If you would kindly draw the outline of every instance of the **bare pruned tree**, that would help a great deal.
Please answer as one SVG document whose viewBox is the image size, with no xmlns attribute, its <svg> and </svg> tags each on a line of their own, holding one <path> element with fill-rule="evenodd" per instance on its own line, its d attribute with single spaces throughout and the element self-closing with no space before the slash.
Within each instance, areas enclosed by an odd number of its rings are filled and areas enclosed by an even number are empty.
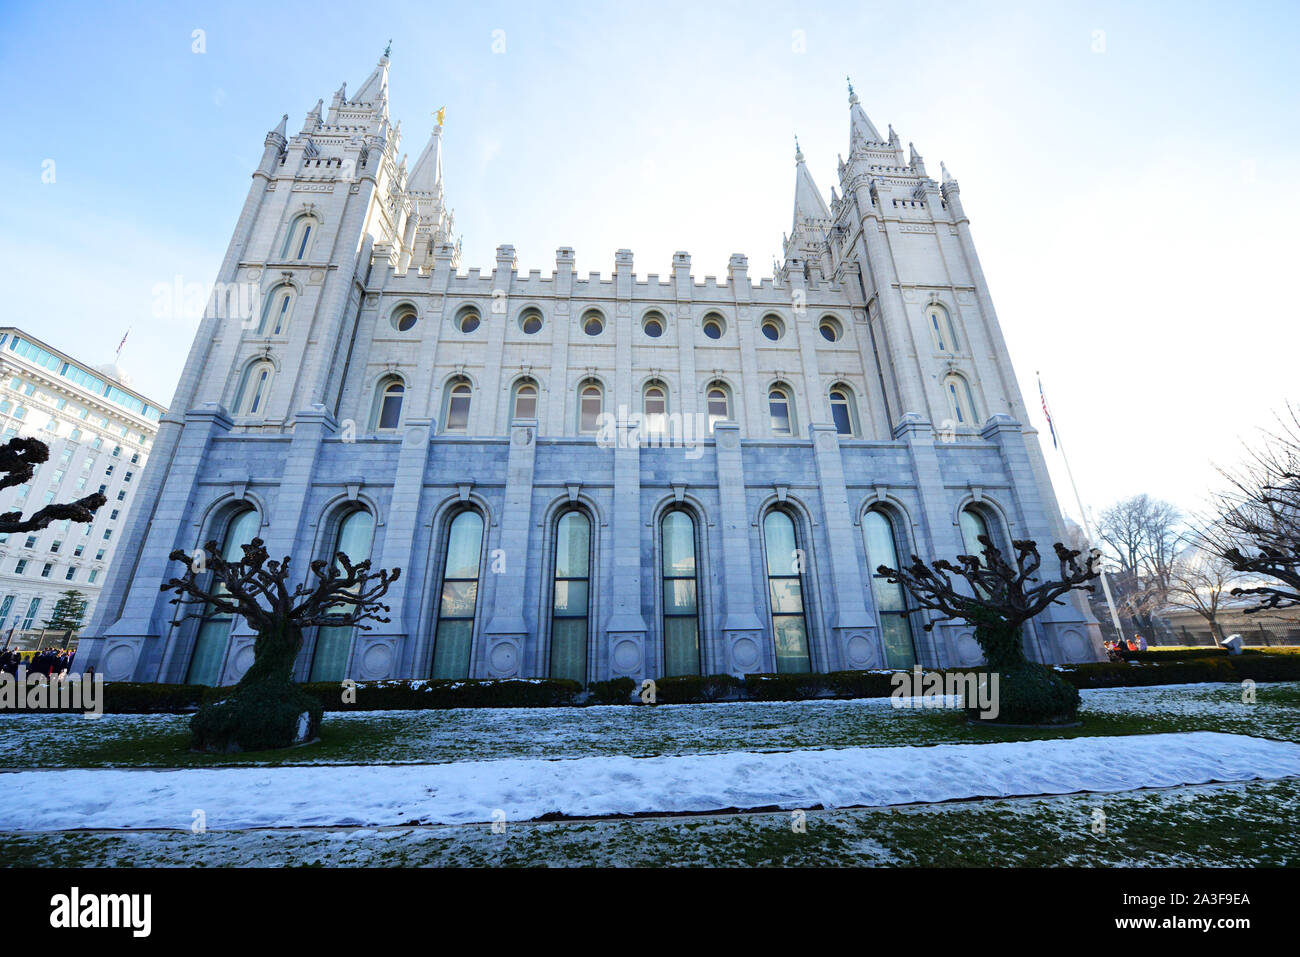
<svg viewBox="0 0 1300 957">
<path fill-rule="evenodd" d="M 1158 614 L 1168 603 L 1171 571 L 1179 551 L 1182 515 L 1175 505 L 1141 494 L 1116 503 L 1103 511 L 1097 525 L 1098 536 L 1106 554 L 1107 562 L 1115 567 L 1113 572 L 1108 571 L 1119 610 L 1150 638 L 1154 639 Z"/>
<path fill-rule="evenodd" d="M 1276 428 L 1262 430 L 1262 440 L 1249 449 L 1244 462 L 1234 469 L 1220 469 L 1226 484 L 1214 500 L 1214 518 L 1199 534 L 1204 548 L 1222 557 L 1232 568 L 1258 584 L 1234 587 L 1230 594 L 1252 596 L 1255 602 L 1243 610 L 1248 614 L 1300 606 L 1300 408 L 1289 404 L 1285 413 L 1278 415 Z"/>
<path fill-rule="evenodd" d="M 1217 645 L 1221 644 L 1225 636 L 1218 620 L 1225 601 L 1231 596 L 1233 588 L 1238 587 L 1245 577 L 1220 555 L 1192 547 L 1178 557 L 1171 569 L 1167 600 L 1169 606 L 1194 612 L 1207 622 Z"/>
<path fill-rule="evenodd" d="M 106 503 L 106 499 L 100 492 L 70 503 L 54 503 L 44 506 L 25 520 L 20 510 L 0 514 L 0 534 L 35 531 L 46 528 L 51 522 L 64 519 L 79 523 L 93 522 L 95 511 Z M 48 445 L 36 439 L 15 436 L 0 448 L 0 489 L 17 486 L 31 481 L 37 468 L 49 459 Z"/>
<path fill-rule="evenodd" d="M 236 561 L 224 559 L 215 540 L 206 542 L 198 554 L 175 550 L 169 557 L 185 566 L 185 573 L 162 584 L 161 591 L 177 593 L 170 604 L 195 609 L 179 616 L 177 622 L 218 612 L 242 616 L 256 632 L 253 663 L 228 697 L 202 708 L 191 723 L 197 748 L 254 750 L 287 746 L 302 736 L 296 727 L 304 712 L 310 716 L 311 731 L 320 724 L 320 702 L 293 686 L 292 668 L 303 641 L 302 629 L 313 625 L 354 626 L 369 631 L 367 621 L 388 622 L 388 606 L 379 601 L 400 575 L 400 569 L 373 571 L 368 560 L 353 564 L 345 553 L 337 552 L 334 561 L 312 561 L 309 580 L 290 586 L 290 558 L 270 560 L 263 541 L 257 538 L 242 547 L 243 557 Z"/>
</svg>

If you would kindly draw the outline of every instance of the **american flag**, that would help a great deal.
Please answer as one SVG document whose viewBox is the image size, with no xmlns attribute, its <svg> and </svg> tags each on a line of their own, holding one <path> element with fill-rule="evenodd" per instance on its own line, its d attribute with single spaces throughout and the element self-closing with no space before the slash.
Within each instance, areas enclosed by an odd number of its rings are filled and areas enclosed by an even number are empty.
<svg viewBox="0 0 1300 957">
<path fill-rule="evenodd" d="M 129 328 L 122 338 L 116 351 L 119 356 L 129 334 L 130 329 Z"/>
<path fill-rule="evenodd" d="M 1049 429 L 1052 435 L 1054 448 L 1058 448 L 1058 444 L 1054 427 L 1041 381 L 1041 377 L 1039 377 L 1038 382 L 1040 393 L 1040 397 L 1043 411 L 1049 425 Z"/>
</svg>

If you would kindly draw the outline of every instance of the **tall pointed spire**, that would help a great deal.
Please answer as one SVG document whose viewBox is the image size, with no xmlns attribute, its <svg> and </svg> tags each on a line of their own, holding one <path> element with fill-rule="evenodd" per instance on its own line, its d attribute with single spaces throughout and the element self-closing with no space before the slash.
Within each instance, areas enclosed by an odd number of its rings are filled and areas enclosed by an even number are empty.
<svg viewBox="0 0 1300 957">
<path fill-rule="evenodd" d="M 418 158 L 407 182 L 407 191 L 414 192 L 440 194 L 442 189 L 441 125 L 435 125 L 428 143 Z"/>
<path fill-rule="evenodd" d="M 832 216 L 806 165 L 796 137 L 796 177 L 793 222 L 793 232 L 797 233 L 801 223 L 829 220 Z"/>
<path fill-rule="evenodd" d="M 850 79 L 848 83 L 851 119 L 850 140 L 851 149 L 864 142 L 883 142 L 882 138 L 860 105 L 859 99 L 853 88 Z"/>
<path fill-rule="evenodd" d="M 376 67 L 351 100 L 355 102 L 376 104 L 387 101 L 388 75 L 389 58 L 387 49 L 380 59 Z"/>
</svg>

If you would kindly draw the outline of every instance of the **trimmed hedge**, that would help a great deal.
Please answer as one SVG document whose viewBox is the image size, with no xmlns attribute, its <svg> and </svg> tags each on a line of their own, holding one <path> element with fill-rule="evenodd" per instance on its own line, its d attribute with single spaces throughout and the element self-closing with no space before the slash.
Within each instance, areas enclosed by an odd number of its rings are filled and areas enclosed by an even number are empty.
<svg viewBox="0 0 1300 957">
<path fill-rule="evenodd" d="M 657 703 L 674 704 L 715 702 L 740 697 L 743 687 L 741 679 L 729 674 L 717 674 L 705 676 L 690 675 L 659 678 L 655 682 Z"/>
<path fill-rule="evenodd" d="M 620 677 L 604 681 L 593 682 L 587 686 L 588 695 L 587 704 L 603 704 L 608 705 L 631 704 L 636 687 L 635 681 L 629 677 Z"/>
<path fill-rule="evenodd" d="M 203 700 L 217 690 L 200 685 L 172 684 L 160 684 L 112 681 L 104 683 L 103 708 L 105 713 L 124 714 L 180 713 L 197 710 Z"/>
<path fill-rule="evenodd" d="M 1215 657 L 1232 657 L 1225 648 L 1206 646 L 1182 648 L 1150 648 L 1146 651 L 1131 652 L 1127 651 L 1120 652 L 1121 657 L 1128 661 L 1149 662 L 1158 662 Z M 1282 646 L 1280 647 L 1243 647 L 1241 657 L 1268 656 L 1293 656 L 1300 655 L 1300 647 Z"/>
<path fill-rule="evenodd" d="M 555 679 L 438 679 L 423 681 L 394 680 L 355 684 L 355 702 L 344 702 L 345 685 L 335 682 L 311 683 L 300 686 L 307 692 L 319 697 L 326 711 L 418 710 L 472 707 L 548 707 L 573 705 L 583 686 L 574 681 Z"/>
</svg>

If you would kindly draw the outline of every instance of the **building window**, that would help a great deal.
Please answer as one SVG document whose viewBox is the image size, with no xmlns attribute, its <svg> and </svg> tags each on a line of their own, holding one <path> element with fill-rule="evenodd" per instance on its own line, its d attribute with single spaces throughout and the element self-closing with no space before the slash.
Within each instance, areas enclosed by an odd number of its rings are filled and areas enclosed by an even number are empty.
<svg viewBox="0 0 1300 957">
<path fill-rule="evenodd" d="M 17 575 L 21 575 L 25 573 L 28 560 L 26 559 L 21 559 L 16 562 L 14 573 Z"/>
<path fill-rule="evenodd" d="M 287 285 L 280 285 L 266 299 L 257 333 L 264 336 L 277 336 L 283 334 L 288 324 L 296 294 L 294 287 Z"/>
<path fill-rule="evenodd" d="M 536 308 L 531 307 L 526 309 L 520 314 L 519 321 L 519 326 L 522 332 L 528 335 L 533 335 L 541 331 L 544 323 L 542 313 Z"/>
<path fill-rule="evenodd" d="M 645 335 L 651 338 L 659 338 L 663 335 L 666 325 L 663 315 L 657 311 L 650 311 L 643 317 L 642 324 L 642 328 Z"/>
<path fill-rule="evenodd" d="M 408 332 L 414 329 L 418 321 L 418 315 L 416 309 L 408 304 L 403 304 L 394 309 L 390 317 L 391 324 L 396 331 L 403 332 Z"/>
<path fill-rule="evenodd" d="M 890 583 L 887 577 L 876 573 L 881 565 L 899 569 L 898 538 L 894 522 L 883 510 L 873 508 L 864 515 L 862 525 L 865 546 L 876 609 L 878 614 L 887 667 L 895 669 L 910 669 L 916 662 L 914 640 L 904 592 L 901 585 Z"/>
<path fill-rule="evenodd" d="M 643 409 L 645 425 L 645 433 L 653 435 L 661 435 L 666 431 L 668 407 L 667 390 L 660 382 L 650 382 L 645 388 L 643 394 Z"/>
<path fill-rule="evenodd" d="M 185 681 L 190 684 L 214 686 L 219 683 L 226 649 L 233 622 L 232 616 L 208 604 L 200 622 Z M 254 509 L 245 509 L 230 517 L 222 538 L 221 555 L 228 562 L 242 559 L 242 546 L 251 542 L 260 529 L 260 518 Z M 217 585 L 218 593 L 224 592 L 224 587 Z"/>
<path fill-rule="evenodd" d="M 603 409 L 603 389 L 598 383 L 587 381 L 579 387 L 579 432 L 583 434 L 595 434 L 599 429 L 601 416 Z"/>
<path fill-rule="evenodd" d="M 775 342 L 780 340 L 784 334 L 784 323 L 780 318 L 774 315 L 769 315 L 764 317 L 761 326 L 761 331 L 764 337 L 771 341 Z"/>
<path fill-rule="evenodd" d="M 89 573 L 87 581 L 91 584 L 95 583 L 99 572 L 97 569 L 92 569 Z"/>
<path fill-rule="evenodd" d="M 851 437 L 856 436 L 855 419 L 851 392 L 846 386 L 836 385 L 829 392 L 829 400 L 832 418 L 838 434 Z"/>
<path fill-rule="evenodd" d="M 314 234 L 317 230 L 318 223 L 315 217 L 308 214 L 299 216 L 293 221 L 282 248 L 282 259 L 289 261 L 302 260 L 306 257 L 310 250 Z"/>
<path fill-rule="evenodd" d="M 238 388 L 234 405 L 237 415 L 253 416 L 265 413 L 274 367 L 268 359 L 251 363 L 245 370 Z"/>
<path fill-rule="evenodd" d="M 404 384 L 398 379 L 388 379 L 380 381 L 375 411 L 374 426 L 375 430 L 390 431 L 397 429 L 400 422 L 404 395 Z"/>
<path fill-rule="evenodd" d="M 711 313 L 706 315 L 702 323 L 702 330 L 707 337 L 714 340 L 720 339 L 725 333 L 725 321 L 722 316 L 716 313 Z"/>
<path fill-rule="evenodd" d="M 587 679 L 587 662 L 590 562 L 590 522 L 585 513 L 574 508 L 560 516 L 556 526 L 555 557 L 553 587 L 553 611 L 551 625 L 550 678 L 574 680 L 585 685 Z"/>
<path fill-rule="evenodd" d="M 941 352 L 955 352 L 959 349 L 949 314 L 945 308 L 937 304 L 931 304 L 926 313 L 936 349 Z"/>
<path fill-rule="evenodd" d="M 764 539 L 777 673 L 803 673 L 811 670 L 808 634 L 803 594 L 804 552 L 800 549 L 794 521 L 786 512 L 774 508 L 764 519 Z"/>
<path fill-rule="evenodd" d="M 584 333 L 589 336 L 593 337 L 598 336 L 603 332 L 605 325 L 604 316 L 596 309 L 586 311 L 582 317 L 581 324 Z"/>
<path fill-rule="evenodd" d="M 668 676 L 701 674 L 699 637 L 698 587 L 694 520 L 685 510 L 675 509 L 664 516 L 661 525 L 663 599 L 664 674 Z"/>
<path fill-rule="evenodd" d="M 22 630 L 30 630 L 33 626 L 34 621 L 41 605 L 41 598 L 31 598 L 22 626 Z"/>
<path fill-rule="evenodd" d="M 345 678 L 355 625 L 319 626 L 313 652 L 309 680 L 313 682 L 338 682 Z M 325 560 L 333 560 L 343 570 L 336 557 L 339 552 L 345 553 L 352 564 L 356 565 L 370 557 L 374 524 L 372 515 L 364 509 L 357 509 L 348 513 L 339 524 L 333 547 Z M 337 609 L 342 612 L 351 611 L 348 606 Z"/>
<path fill-rule="evenodd" d="M 1000 537 L 991 529 L 998 528 L 996 521 L 990 522 L 988 514 L 978 506 L 968 505 L 960 511 L 959 520 L 963 543 L 967 554 L 975 556 L 982 556 L 984 547 L 979 541 L 980 536 L 986 536 L 997 548 L 1002 549 Z"/>
<path fill-rule="evenodd" d="M 771 431 L 773 435 L 794 435 L 793 409 L 790 394 L 786 387 L 779 385 L 769 389 L 769 415 Z"/>
<path fill-rule="evenodd" d="M 713 383 L 707 388 L 706 399 L 709 430 L 711 434 L 716 422 L 731 420 L 729 390 L 720 383 Z"/>
<path fill-rule="evenodd" d="M 40 577 L 45 578 L 49 578 L 53 567 L 53 563 L 45 563 L 40 574 Z"/>
<path fill-rule="evenodd" d="M 66 581 L 71 581 L 75 580 L 76 573 L 77 569 L 74 567 L 69 567 L 66 573 L 65 578 Z"/>
<path fill-rule="evenodd" d="M 944 380 L 944 388 L 949 406 L 950 417 L 957 426 L 974 426 L 977 421 L 972 397 L 968 382 L 961 375 L 954 373 L 948 375 Z"/>
<path fill-rule="evenodd" d="M 445 415 L 443 432 L 464 432 L 468 430 L 472 393 L 471 385 L 464 379 L 454 379 L 446 386 Z"/>
<path fill-rule="evenodd" d="M 449 526 L 437 624 L 435 632 L 431 677 L 435 679 L 462 679 L 468 677 L 473 637 L 484 524 L 482 516 L 475 510 L 464 510 L 455 515 Z"/>
<path fill-rule="evenodd" d="M 478 309 L 471 305 L 465 305 L 456 313 L 455 326 L 464 334 L 469 334 L 475 331 L 481 324 L 481 317 Z"/>
<path fill-rule="evenodd" d="M 513 411 L 513 419 L 534 419 L 537 415 L 538 390 L 534 381 L 525 379 L 518 382 L 514 388 Z"/>
</svg>

